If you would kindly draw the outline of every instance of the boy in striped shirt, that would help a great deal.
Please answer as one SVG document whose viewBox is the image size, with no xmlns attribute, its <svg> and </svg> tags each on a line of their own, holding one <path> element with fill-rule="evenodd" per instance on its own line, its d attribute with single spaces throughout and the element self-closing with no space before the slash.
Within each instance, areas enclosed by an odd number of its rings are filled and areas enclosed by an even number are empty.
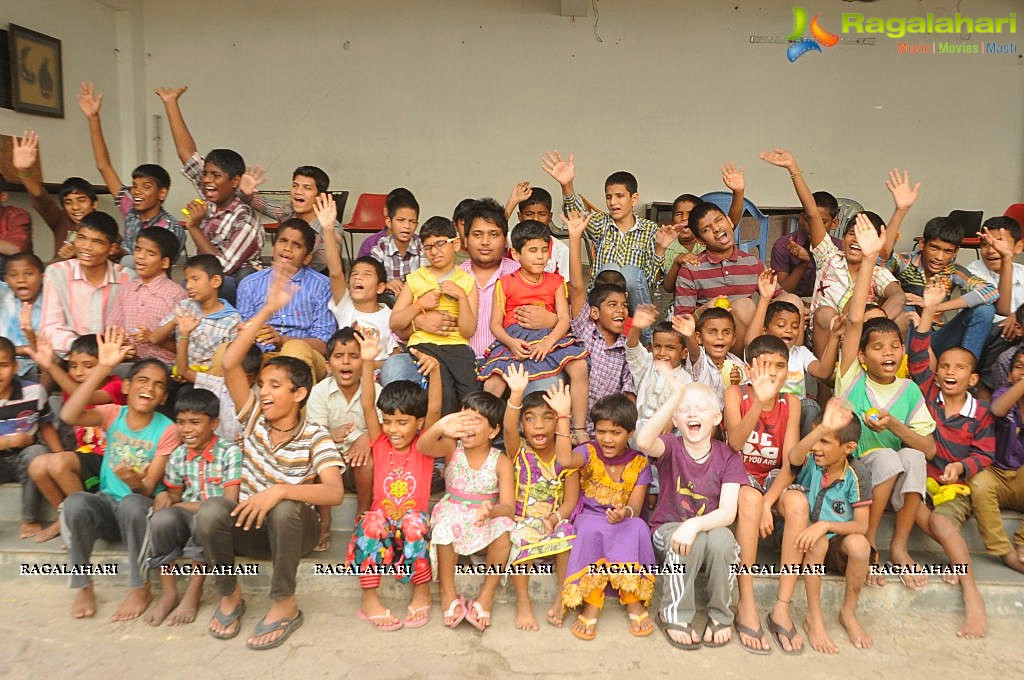
<svg viewBox="0 0 1024 680">
<path fill-rule="evenodd" d="M 921 388 L 930 412 L 936 421 L 934 454 L 927 463 L 927 475 L 941 485 L 962 484 L 993 462 L 990 453 L 995 450 L 994 422 L 988 407 L 975 399 L 968 390 L 978 382 L 977 360 L 969 350 L 955 345 L 939 354 L 934 374 L 930 366 L 931 328 L 938 306 L 946 300 L 946 286 L 940 281 L 933 280 L 926 285 L 922 293 L 923 307 L 919 322 L 909 338 L 910 373 Z M 944 581 L 961 586 L 965 609 L 965 622 L 956 635 L 969 639 L 984 636 L 987 627 L 985 606 L 973 574 L 969 549 L 960 532 L 960 527 L 971 513 L 971 502 L 966 493 L 931 507 L 922 505 L 918 513 L 918 524 L 941 545 L 953 565 L 969 565 L 963 575 L 942 576 Z"/>
</svg>

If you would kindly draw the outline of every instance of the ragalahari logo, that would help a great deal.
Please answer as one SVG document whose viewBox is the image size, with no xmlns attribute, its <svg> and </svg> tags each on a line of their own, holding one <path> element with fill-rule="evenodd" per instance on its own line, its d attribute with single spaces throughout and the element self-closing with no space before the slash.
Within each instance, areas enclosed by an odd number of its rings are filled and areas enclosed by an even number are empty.
<svg viewBox="0 0 1024 680">
<path fill-rule="evenodd" d="M 788 61 L 793 62 L 807 52 L 812 51 L 822 52 L 821 46 L 830 47 L 835 46 L 839 41 L 839 37 L 823 28 L 819 23 L 817 13 L 809 23 L 812 38 L 805 38 L 804 35 L 808 27 L 808 13 L 804 8 L 795 6 L 792 10 L 793 16 L 793 32 L 787 37 L 787 41 L 794 41 L 787 49 Z"/>
</svg>

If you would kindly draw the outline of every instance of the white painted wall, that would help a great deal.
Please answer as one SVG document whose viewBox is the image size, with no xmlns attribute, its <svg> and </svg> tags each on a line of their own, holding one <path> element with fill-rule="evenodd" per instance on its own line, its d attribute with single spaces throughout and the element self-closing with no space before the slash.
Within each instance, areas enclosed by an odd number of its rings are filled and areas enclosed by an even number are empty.
<svg viewBox="0 0 1024 680">
<path fill-rule="evenodd" d="M 898 164 L 924 183 L 922 198 L 903 234 L 905 244 L 928 217 L 957 208 L 979 208 L 991 215 L 1024 198 L 1024 58 L 1017 56 L 912 56 L 896 54 L 896 41 L 881 36 L 874 47 L 841 46 L 788 63 L 782 45 L 751 45 L 750 35 L 786 36 L 791 30 L 790 0 L 681 3 L 674 0 L 599 0 L 600 21 L 560 17 L 558 0 L 461 0 L 370 2 L 310 0 L 301 4 L 251 0 L 138 0 L 119 25 L 130 32 L 135 63 L 120 68 L 110 46 L 116 41 L 112 10 L 86 1 L 1 2 L 2 15 L 64 39 L 68 121 L 54 121 L 0 111 L 0 125 L 6 133 L 32 122 L 43 134 L 48 179 L 74 172 L 94 177 L 84 126 L 74 107 L 73 83 L 93 77 L 108 94 L 107 109 L 131 101 L 135 130 L 124 143 L 138 162 L 155 158 L 149 120 L 163 109 L 150 90 L 157 85 L 189 83 L 182 107 L 200 147 L 231 146 L 270 170 L 269 188 L 287 188 L 293 167 L 307 162 L 324 166 L 338 187 L 356 194 L 406 185 L 418 195 L 425 216 L 448 213 L 464 195 L 495 195 L 503 202 L 513 182 L 527 178 L 557 193 L 557 186 L 540 171 L 540 155 L 549 147 L 577 153 L 580 190 L 599 201 L 607 173 L 626 168 L 638 175 L 642 202 L 721 188 L 716 168 L 727 159 L 747 166 L 749 197 L 764 206 L 795 203 L 786 174 L 757 161 L 756 151 L 779 145 L 796 151 L 812 188 L 850 196 L 887 216 L 891 206 L 883 182 L 887 169 Z M 890 16 L 954 13 L 954 1 L 889 0 L 874 3 L 818 2 L 824 26 L 838 31 L 843 10 Z M 1021 14 L 1019 2 L 962 0 L 960 10 L 970 16 Z M 192 194 L 176 174 L 170 202 L 175 212 Z M 164 123 L 162 162 L 171 168 L 176 158 Z M 105 120 L 112 140 L 117 139 L 117 120 Z"/>
</svg>

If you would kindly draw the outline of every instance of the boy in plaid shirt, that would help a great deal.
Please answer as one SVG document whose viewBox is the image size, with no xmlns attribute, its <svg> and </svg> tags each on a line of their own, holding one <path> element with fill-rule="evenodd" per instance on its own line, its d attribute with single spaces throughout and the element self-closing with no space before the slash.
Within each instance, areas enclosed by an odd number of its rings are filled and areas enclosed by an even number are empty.
<svg viewBox="0 0 1024 680">
<path fill-rule="evenodd" d="M 987 406 L 976 400 L 968 390 L 979 381 L 976 357 L 964 347 L 955 346 L 939 353 L 934 374 L 930 367 L 931 327 L 939 305 L 945 301 L 947 290 L 942 281 L 933 279 L 924 288 L 922 296 L 923 306 L 920 320 L 910 336 L 909 349 L 909 373 L 921 388 L 928 408 L 935 420 L 935 455 L 928 460 L 927 475 L 941 485 L 962 484 L 992 463 L 991 452 L 995 452 L 995 431 L 993 418 Z M 916 522 L 941 545 L 953 565 L 968 565 L 964 575 L 943 575 L 944 581 L 962 588 L 965 611 L 965 622 L 956 635 L 969 639 L 984 636 L 987 626 L 985 606 L 973 574 L 969 549 L 959 529 L 971 512 L 971 499 L 964 493 L 944 502 L 931 504 L 933 508 L 921 505 Z"/>
<path fill-rule="evenodd" d="M 171 453 L 164 474 L 164 484 L 167 488 L 156 496 L 149 524 L 150 534 L 148 568 L 172 566 L 179 557 L 186 557 L 204 563 L 202 551 L 195 537 L 195 514 L 201 502 L 211 497 L 223 496 L 237 503 L 239 496 L 243 455 L 239 446 L 232 441 L 215 436 L 220 408 L 219 398 L 208 390 L 197 388 L 185 392 L 176 402 L 175 415 L 178 432 L 183 443 Z M 171 626 L 194 622 L 200 601 L 205 577 L 201 574 L 192 574 L 185 594 L 179 603 L 175 575 L 172 570 L 162 568 L 160 578 L 164 594 L 145 618 L 150 625 L 159 625 L 169 614 Z"/>
</svg>

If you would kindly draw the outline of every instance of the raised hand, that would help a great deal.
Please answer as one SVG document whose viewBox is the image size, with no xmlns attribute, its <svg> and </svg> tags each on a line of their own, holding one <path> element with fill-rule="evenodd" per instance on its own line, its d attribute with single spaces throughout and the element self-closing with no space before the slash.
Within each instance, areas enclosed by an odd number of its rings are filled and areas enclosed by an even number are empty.
<svg viewBox="0 0 1024 680">
<path fill-rule="evenodd" d="M 529 199 L 533 191 L 529 181 L 521 181 L 514 185 L 509 198 L 509 201 L 518 204 L 525 200 Z"/>
<path fill-rule="evenodd" d="M 757 284 L 759 292 L 762 298 L 770 300 L 774 295 L 778 286 L 778 277 L 774 270 L 769 268 L 764 270 L 758 277 Z"/>
<path fill-rule="evenodd" d="M 948 280 L 943 277 L 936 276 L 927 282 L 923 290 L 922 299 L 922 307 L 933 309 L 946 300 L 948 289 Z"/>
<path fill-rule="evenodd" d="M 28 302 L 22 302 L 20 307 L 19 316 L 19 328 L 26 339 L 29 347 L 34 347 L 37 343 L 35 330 L 32 325 L 33 308 L 33 304 Z"/>
<path fill-rule="evenodd" d="M 333 195 L 327 191 L 318 195 L 314 201 L 314 207 L 318 222 L 325 228 L 323 230 L 326 240 L 328 231 L 331 239 L 335 238 L 334 230 L 330 226 L 335 224 L 337 217 L 337 206 Z"/>
<path fill-rule="evenodd" d="M 239 187 L 240 192 L 247 196 L 251 196 L 256 193 L 258 187 L 264 183 L 267 178 L 265 169 L 261 165 L 247 166 L 245 173 L 242 175 Z"/>
<path fill-rule="evenodd" d="M 542 160 L 542 169 L 556 180 L 560 185 L 564 186 L 572 182 L 575 176 L 574 155 L 570 154 L 568 160 L 564 160 L 558 150 L 554 150 L 546 153 Z"/>
<path fill-rule="evenodd" d="M 987 227 L 982 227 L 978 235 L 981 240 L 987 245 L 995 250 L 1003 259 L 1012 258 L 1014 255 L 1014 244 L 1003 237 L 1003 231 L 994 233 Z"/>
<path fill-rule="evenodd" d="M 460 439 L 472 431 L 471 419 L 467 418 L 465 413 L 461 412 L 454 412 L 442 418 L 437 424 L 444 436 L 454 439 Z"/>
<path fill-rule="evenodd" d="M 853 419 L 853 413 L 841 399 L 833 397 L 827 403 L 821 419 L 821 425 L 831 432 L 835 432 L 844 427 Z"/>
<path fill-rule="evenodd" d="M 47 336 L 43 335 L 38 335 L 36 339 L 35 347 L 29 346 L 25 348 L 26 353 L 42 370 L 50 370 L 54 364 L 54 351 L 51 342 Z"/>
<path fill-rule="evenodd" d="M 433 289 L 416 299 L 416 304 L 420 306 L 423 310 L 432 310 L 437 308 L 440 301 L 441 291 L 440 289 Z"/>
<path fill-rule="evenodd" d="M 420 351 L 411 346 L 408 351 L 415 359 L 418 365 L 418 371 L 421 375 L 428 376 L 436 370 L 439 370 L 440 366 L 439 362 L 434 356 Z"/>
<path fill-rule="evenodd" d="M 678 231 L 673 225 L 659 225 L 658 229 L 655 234 L 655 242 L 656 246 L 662 249 L 667 249 L 678 237 Z"/>
<path fill-rule="evenodd" d="M 759 357 L 752 362 L 749 371 L 749 376 L 754 394 L 758 401 L 763 404 L 769 404 L 774 401 L 787 376 L 785 372 L 780 371 L 774 380 L 766 373 L 767 357 Z"/>
<path fill-rule="evenodd" d="M 361 327 L 360 331 L 355 334 L 360 347 L 360 354 L 363 361 L 374 361 L 379 354 L 380 350 L 380 332 L 375 328 L 371 326 Z M 412 354 L 412 348 L 409 353 Z"/>
<path fill-rule="evenodd" d="M 636 306 L 633 318 L 633 327 L 642 330 L 650 327 L 656 323 L 659 315 L 657 307 L 652 304 L 645 304 Z"/>
<path fill-rule="evenodd" d="M 154 91 L 161 100 L 166 103 L 171 103 L 179 99 L 182 94 L 188 90 L 188 86 L 175 87 L 159 87 L 154 89 Z"/>
<path fill-rule="evenodd" d="M 727 162 L 721 166 L 722 178 L 723 182 L 727 188 L 734 192 L 745 190 L 745 183 L 744 170 L 742 167 L 736 168 L 733 163 Z"/>
<path fill-rule="evenodd" d="M 695 266 L 699 265 L 699 256 L 691 253 L 680 253 L 676 258 L 675 262 L 680 265 Z"/>
<path fill-rule="evenodd" d="M 830 335 L 841 335 L 845 334 L 846 324 L 847 317 L 845 313 L 840 313 L 832 317 L 829 322 L 829 331 Z"/>
<path fill-rule="evenodd" d="M 16 136 L 12 138 L 12 163 L 15 169 L 22 172 L 29 171 L 37 160 L 38 155 L 39 139 L 37 134 L 31 130 L 25 130 L 20 138 Z"/>
<path fill-rule="evenodd" d="M 787 245 L 788 250 L 791 255 L 802 262 L 810 262 L 811 258 L 810 254 L 807 249 L 792 240 L 790 240 Z"/>
<path fill-rule="evenodd" d="M 543 397 L 544 400 L 553 411 L 560 417 L 564 416 L 568 417 L 571 410 L 571 400 L 569 387 L 561 379 L 558 383 L 549 387 Z"/>
<path fill-rule="evenodd" d="M 82 112 L 88 119 L 99 115 L 101 108 L 103 97 L 103 93 L 95 94 L 94 82 L 81 82 L 79 93 L 77 99 L 79 107 Z"/>
<path fill-rule="evenodd" d="M 525 368 L 521 364 L 509 363 L 503 375 L 506 383 L 512 393 L 522 394 L 528 386 L 529 382 L 529 374 Z"/>
<path fill-rule="evenodd" d="M 691 337 L 694 335 L 696 327 L 696 320 L 692 314 L 687 313 L 682 315 L 673 317 L 672 320 L 672 326 L 675 331 L 686 337 Z"/>
<path fill-rule="evenodd" d="M 881 227 L 881 233 L 876 232 L 875 228 L 867 216 L 862 212 L 856 215 L 854 227 L 858 245 L 861 249 L 866 262 L 872 264 L 882 251 L 885 240 L 885 227 Z"/>
<path fill-rule="evenodd" d="M 584 212 L 582 213 L 574 210 L 569 212 L 566 217 L 567 230 L 571 239 L 580 238 L 584 235 L 588 223 L 590 218 L 590 212 Z"/>
<path fill-rule="evenodd" d="M 770 152 L 760 152 L 759 157 L 763 160 L 773 165 L 786 168 L 791 170 L 796 167 L 796 159 L 789 151 L 777 148 Z"/>
<path fill-rule="evenodd" d="M 297 290 L 297 286 L 291 282 L 290 276 L 283 271 L 275 267 L 271 282 L 267 290 L 264 307 L 272 313 L 279 311 L 288 305 Z"/>
<path fill-rule="evenodd" d="M 125 360 L 129 353 L 130 347 L 126 342 L 125 332 L 123 328 L 117 327 L 109 327 L 104 334 L 97 334 L 98 354 L 98 364 L 112 369 Z"/>
<path fill-rule="evenodd" d="M 907 170 L 903 170 L 902 175 L 898 169 L 895 168 L 889 172 L 889 176 L 885 183 L 887 188 L 892 195 L 896 209 L 904 211 L 909 209 L 916 202 L 921 184 L 919 181 L 911 187 Z"/>
</svg>

